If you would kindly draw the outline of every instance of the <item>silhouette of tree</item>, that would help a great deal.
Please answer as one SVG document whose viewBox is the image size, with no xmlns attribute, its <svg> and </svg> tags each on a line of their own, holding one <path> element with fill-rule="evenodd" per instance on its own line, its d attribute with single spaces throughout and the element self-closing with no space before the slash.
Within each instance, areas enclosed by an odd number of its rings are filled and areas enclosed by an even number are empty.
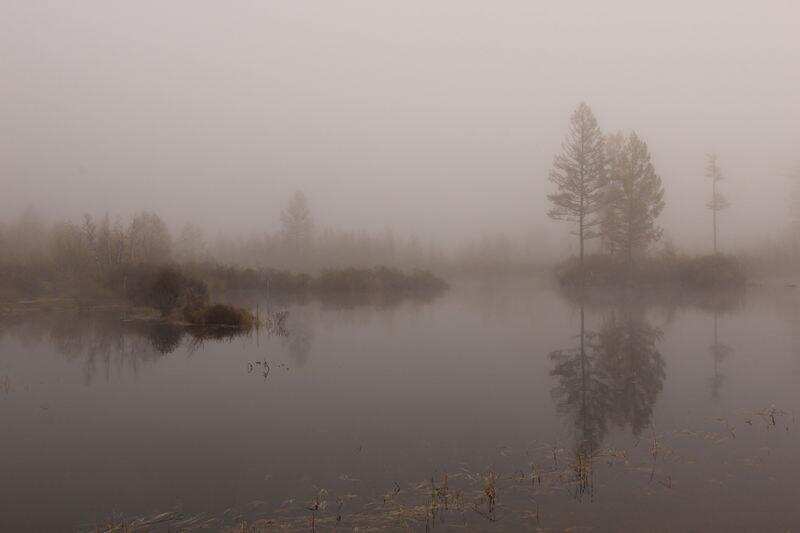
<svg viewBox="0 0 800 533">
<path fill-rule="evenodd" d="M 600 223 L 599 213 L 603 207 L 604 191 L 606 184 L 606 165 L 603 135 L 589 106 L 583 101 L 571 116 L 569 131 L 562 145 L 562 153 L 555 156 L 549 180 L 557 186 L 557 193 L 547 195 L 553 206 L 547 215 L 554 219 L 578 224 L 575 232 L 579 240 L 581 269 L 583 270 L 585 241 L 598 235 L 593 228 Z"/>
<path fill-rule="evenodd" d="M 629 270 L 632 271 L 634 254 L 644 250 L 652 243 L 661 238 L 662 230 L 655 223 L 664 207 L 664 191 L 660 177 L 655 171 L 647 145 L 635 133 L 631 133 L 623 143 L 620 136 L 615 136 L 608 144 L 612 153 L 608 157 L 610 164 L 609 186 L 606 191 L 606 205 L 603 210 L 604 217 L 602 227 L 607 246 L 613 251 L 625 254 Z"/>
<path fill-rule="evenodd" d="M 707 208 L 711 210 L 713 215 L 713 245 L 715 255 L 718 251 L 718 229 L 717 212 L 727 209 L 730 205 L 723 195 L 717 190 L 717 183 L 723 179 L 723 175 L 718 163 L 718 156 L 714 153 L 706 154 L 706 167 L 705 176 L 711 180 L 712 186 L 712 193 L 710 201 L 707 204 Z"/>
</svg>

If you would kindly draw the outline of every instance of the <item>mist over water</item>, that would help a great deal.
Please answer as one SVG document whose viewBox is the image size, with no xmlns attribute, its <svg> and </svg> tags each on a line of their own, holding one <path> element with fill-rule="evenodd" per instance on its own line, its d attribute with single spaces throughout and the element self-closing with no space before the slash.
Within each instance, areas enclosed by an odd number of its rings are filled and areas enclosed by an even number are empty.
<svg viewBox="0 0 800 533">
<path fill-rule="evenodd" d="M 93 532 L 407 530 L 789 531 L 797 528 L 800 343 L 800 38 L 800 4 L 790 0 L 638 2 L 631 0 L 373 2 L 83 0 L 79 3 L 0 0 L 0 498 L 0 530 Z"/>
</svg>

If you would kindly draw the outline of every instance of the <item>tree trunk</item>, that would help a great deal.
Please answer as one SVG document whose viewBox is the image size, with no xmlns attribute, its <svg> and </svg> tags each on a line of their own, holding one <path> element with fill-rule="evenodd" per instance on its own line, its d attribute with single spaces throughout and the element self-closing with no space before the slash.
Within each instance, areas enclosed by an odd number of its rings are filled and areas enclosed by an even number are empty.
<svg viewBox="0 0 800 533">
<path fill-rule="evenodd" d="M 582 393 L 582 414 L 584 429 L 584 435 L 585 433 L 585 428 L 587 405 L 586 397 L 587 393 L 587 371 L 586 364 L 585 341 L 585 330 L 584 307 L 583 301 L 581 302 L 580 313 L 580 355 L 581 359 Z"/>
<path fill-rule="evenodd" d="M 632 225 L 633 209 L 632 200 L 629 196 L 628 201 L 627 232 L 626 246 L 627 244 L 627 254 L 628 272 L 629 282 L 633 282 L 633 229 Z"/>
<path fill-rule="evenodd" d="M 632 244 L 630 241 L 628 242 L 627 257 L 628 268 L 629 280 L 632 281 L 633 279 L 633 265 L 632 248 Z"/>
<path fill-rule="evenodd" d="M 717 237 L 718 233 L 717 220 L 717 205 L 716 184 L 716 180 L 712 177 L 712 196 L 713 230 L 713 240 L 714 254 L 716 255 L 718 251 Z"/>
</svg>

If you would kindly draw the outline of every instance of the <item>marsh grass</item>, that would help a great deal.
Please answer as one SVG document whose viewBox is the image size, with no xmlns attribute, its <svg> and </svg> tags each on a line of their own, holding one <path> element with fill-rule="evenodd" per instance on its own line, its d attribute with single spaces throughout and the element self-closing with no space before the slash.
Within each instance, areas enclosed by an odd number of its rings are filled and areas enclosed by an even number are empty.
<svg viewBox="0 0 800 533">
<path fill-rule="evenodd" d="M 623 475 L 630 495 L 636 498 L 684 498 L 682 491 L 689 476 L 705 487 L 716 486 L 697 466 L 697 459 L 712 451 L 715 462 L 721 461 L 731 476 L 743 467 L 757 468 L 769 455 L 754 459 L 746 455 L 736 460 L 727 460 L 723 453 L 736 439 L 730 430 L 733 421 L 721 418 L 721 431 L 678 429 L 660 433 L 655 430 L 625 448 L 602 448 L 590 453 L 578 449 L 569 461 L 558 447 L 543 443 L 520 450 L 506 449 L 507 469 L 472 470 L 465 465 L 455 471 L 436 474 L 423 481 L 407 483 L 393 482 L 382 495 L 354 494 L 347 490 L 339 492 L 313 486 L 309 499 L 291 498 L 278 507 L 261 501 L 230 509 L 215 517 L 205 513 L 187 514 L 177 510 L 127 518 L 118 517 L 102 523 L 86 525 L 78 530 L 84 533 L 95 531 L 118 532 L 219 530 L 227 533 L 272 531 L 389 530 L 433 531 L 437 529 L 484 530 L 488 528 L 502 530 L 546 529 L 559 530 L 578 525 L 569 505 L 592 505 L 597 503 L 602 471 L 620 480 Z M 773 406 L 735 414 L 747 430 L 769 436 L 777 429 L 789 431 L 796 421 L 792 412 Z M 691 439 L 701 446 L 696 457 L 679 454 L 672 448 L 684 439 Z M 520 461 L 528 466 L 519 469 Z"/>
</svg>

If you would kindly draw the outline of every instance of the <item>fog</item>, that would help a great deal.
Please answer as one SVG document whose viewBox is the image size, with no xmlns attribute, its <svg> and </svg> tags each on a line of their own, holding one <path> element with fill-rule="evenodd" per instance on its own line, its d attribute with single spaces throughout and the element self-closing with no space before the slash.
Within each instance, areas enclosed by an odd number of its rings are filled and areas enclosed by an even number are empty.
<svg viewBox="0 0 800 533">
<path fill-rule="evenodd" d="M 438 531 L 629 531 L 792 531 L 800 525 L 800 435 L 796 416 L 800 390 L 800 0 L 498 0 L 0 0 L 0 473 L 0 531 Z"/>
<path fill-rule="evenodd" d="M 707 247 L 711 233 L 703 169 L 705 152 L 716 151 L 727 179 L 721 185 L 733 207 L 721 215 L 720 238 L 725 247 L 738 248 L 779 233 L 786 224 L 787 183 L 781 173 L 796 160 L 800 121 L 800 44 L 797 34 L 800 6 L 791 0 L 758 2 L 682 1 L 651 3 L 628 1 L 581 2 L 373 1 L 319 2 L 111 1 L 51 2 L 0 1 L 0 119 L 4 131 L 0 149 L 1 219 L 13 217 L 30 204 L 49 217 L 78 217 L 84 212 L 128 215 L 142 209 L 154 210 L 175 227 L 191 219 L 204 227 L 244 233 L 277 228 L 281 210 L 295 190 L 304 190 L 318 224 L 353 230 L 383 231 L 453 241 L 488 233 L 549 232 L 566 242 L 566 228 L 547 218 L 548 173 L 578 102 L 589 102 L 603 131 L 634 130 L 647 141 L 667 194 L 660 222 L 668 236 L 685 249 Z"/>
</svg>

